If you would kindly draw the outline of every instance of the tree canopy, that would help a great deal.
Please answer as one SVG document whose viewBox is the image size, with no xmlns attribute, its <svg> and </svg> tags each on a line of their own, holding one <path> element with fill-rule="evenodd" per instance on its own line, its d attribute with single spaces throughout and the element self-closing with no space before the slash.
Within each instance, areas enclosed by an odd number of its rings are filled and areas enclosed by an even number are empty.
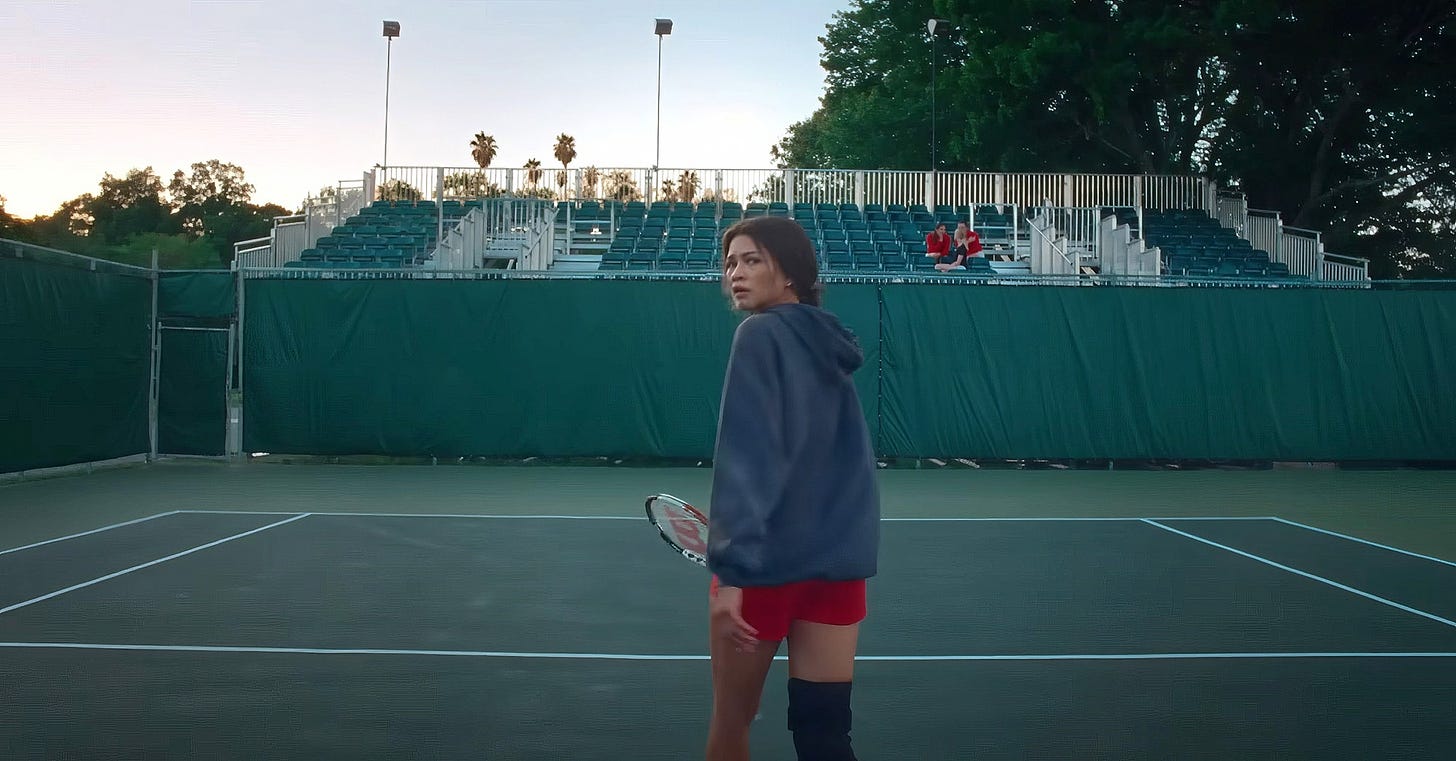
<svg viewBox="0 0 1456 761">
<path fill-rule="evenodd" d="M 772 153 L 784 166 L 927 169 L 931 161 L 931 66 L 936 66 L 934 105 L 939 169 L 957 171 L 1199 173 L 1247 194 L 1251 207 L 1280 211 L 1287 224 L 1321 230 L 1332 252 L 1372 259 L 1372 277 L 1456 275 L 1456 176 L 1449 156 L 1456 128 L 1456 0 L 1410 0 L 1406 2 L 1285 0 L 858 0 L 835 17 L 820 40 L 827 85 L 818 111 L 790 128 Z M 932 17 L 951 21 L 952 34 L 932 40 L 925 23 Z"/>
<path fill-rule="evenodd" d="M 277 204 L 258 205 L 251 203 L 252 185 L 246 182 L 242 167 L 215 160 L 191 164 L 190 173 L 176 171 L 166 186 L 151 167 L 133 168 L 120 177 L 104 173 L 96 193 L 85 193 L 61 204 L 53 214 L 22 221 L 7 215 L 0 202 L 0 237 L 12 238 L 85 255 L 141 265 L 149 264 L 152 249 L 157 249 L 164 267 L 206 268 L 230 265 L 234 242 L 267 236 L 273 218 L 291 213 Z"/>
</svg>

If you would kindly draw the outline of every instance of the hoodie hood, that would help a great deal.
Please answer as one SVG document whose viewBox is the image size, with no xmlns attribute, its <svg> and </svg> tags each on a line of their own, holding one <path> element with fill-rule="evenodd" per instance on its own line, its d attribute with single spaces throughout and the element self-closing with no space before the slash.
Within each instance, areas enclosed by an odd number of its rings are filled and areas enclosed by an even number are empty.
<svg viewBox="0 0 1456 761">
<path fill-rule="evenodd" d="M 801 303 L 790 303 L 771 307 L 765 311 L 781 318 L 800 341 L 806 353 L 814 358 L 818 367 L 827 372 L 834 374 L 851 375 L 864 365 L 864 353 L 856 338 L 835 315 L 821 308 Z"/>
</svg>

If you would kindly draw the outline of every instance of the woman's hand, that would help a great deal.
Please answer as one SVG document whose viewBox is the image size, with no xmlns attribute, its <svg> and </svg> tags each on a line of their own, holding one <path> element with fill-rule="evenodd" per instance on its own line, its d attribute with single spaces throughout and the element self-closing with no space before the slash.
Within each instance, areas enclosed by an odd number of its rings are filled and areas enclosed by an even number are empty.
<svg viewBox="0 0 1456 761">
<path fill-rule="evenodd" d="M 746 622 L 742 616 L 742 590 L 736 587 L 719 585 L 717 593 L 710 602 L 710 619 L 713 636 L 731 639 L 739 653 L 753 653 L 758 645 L 757 630 Z"/>
</svg>

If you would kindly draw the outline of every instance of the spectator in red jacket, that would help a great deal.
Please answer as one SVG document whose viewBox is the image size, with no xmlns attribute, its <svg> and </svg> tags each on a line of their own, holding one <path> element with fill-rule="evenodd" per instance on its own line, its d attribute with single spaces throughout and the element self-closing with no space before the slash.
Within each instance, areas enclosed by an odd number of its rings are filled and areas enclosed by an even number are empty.
<svg viewBox="0 0 1456 761">
<path fill-rule="evenodd" d="M 945 223 L 938 223 L 933 231 L 926 236 L 926 256 L 935 261 L 935 269 L 942 271 L 958 268 L 962 268 L 963 256 L 953 256 L 951 249 L 953 240 L 946 232 Z"/>
<path fill-rule="evenodd" d="M 976 231 L 970 228 L 966 222 L 959 222 L 954 238 L 954 250 L 959 257 L 967 258 L 981 255 L 983 250 L 979 235 Z"/>
</svg>

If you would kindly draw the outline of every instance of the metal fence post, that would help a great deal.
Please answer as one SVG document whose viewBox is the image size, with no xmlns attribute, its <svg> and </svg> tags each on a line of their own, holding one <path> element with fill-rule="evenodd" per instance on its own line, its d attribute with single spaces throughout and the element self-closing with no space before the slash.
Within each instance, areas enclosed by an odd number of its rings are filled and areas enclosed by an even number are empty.
<svg viewBox="0 0 1456 761">
<path fill-rule="evenodd" d="M 158 454 L 158 414 L 160 351 L 159 311 L 159 287 L 160 275 L 158 250 L 154 247 L 152 251 L 150 276 L 152 288 L 151 296 L 149 370 L 148 429 L 148 462 L 155 462 Z"/>
</svg>

